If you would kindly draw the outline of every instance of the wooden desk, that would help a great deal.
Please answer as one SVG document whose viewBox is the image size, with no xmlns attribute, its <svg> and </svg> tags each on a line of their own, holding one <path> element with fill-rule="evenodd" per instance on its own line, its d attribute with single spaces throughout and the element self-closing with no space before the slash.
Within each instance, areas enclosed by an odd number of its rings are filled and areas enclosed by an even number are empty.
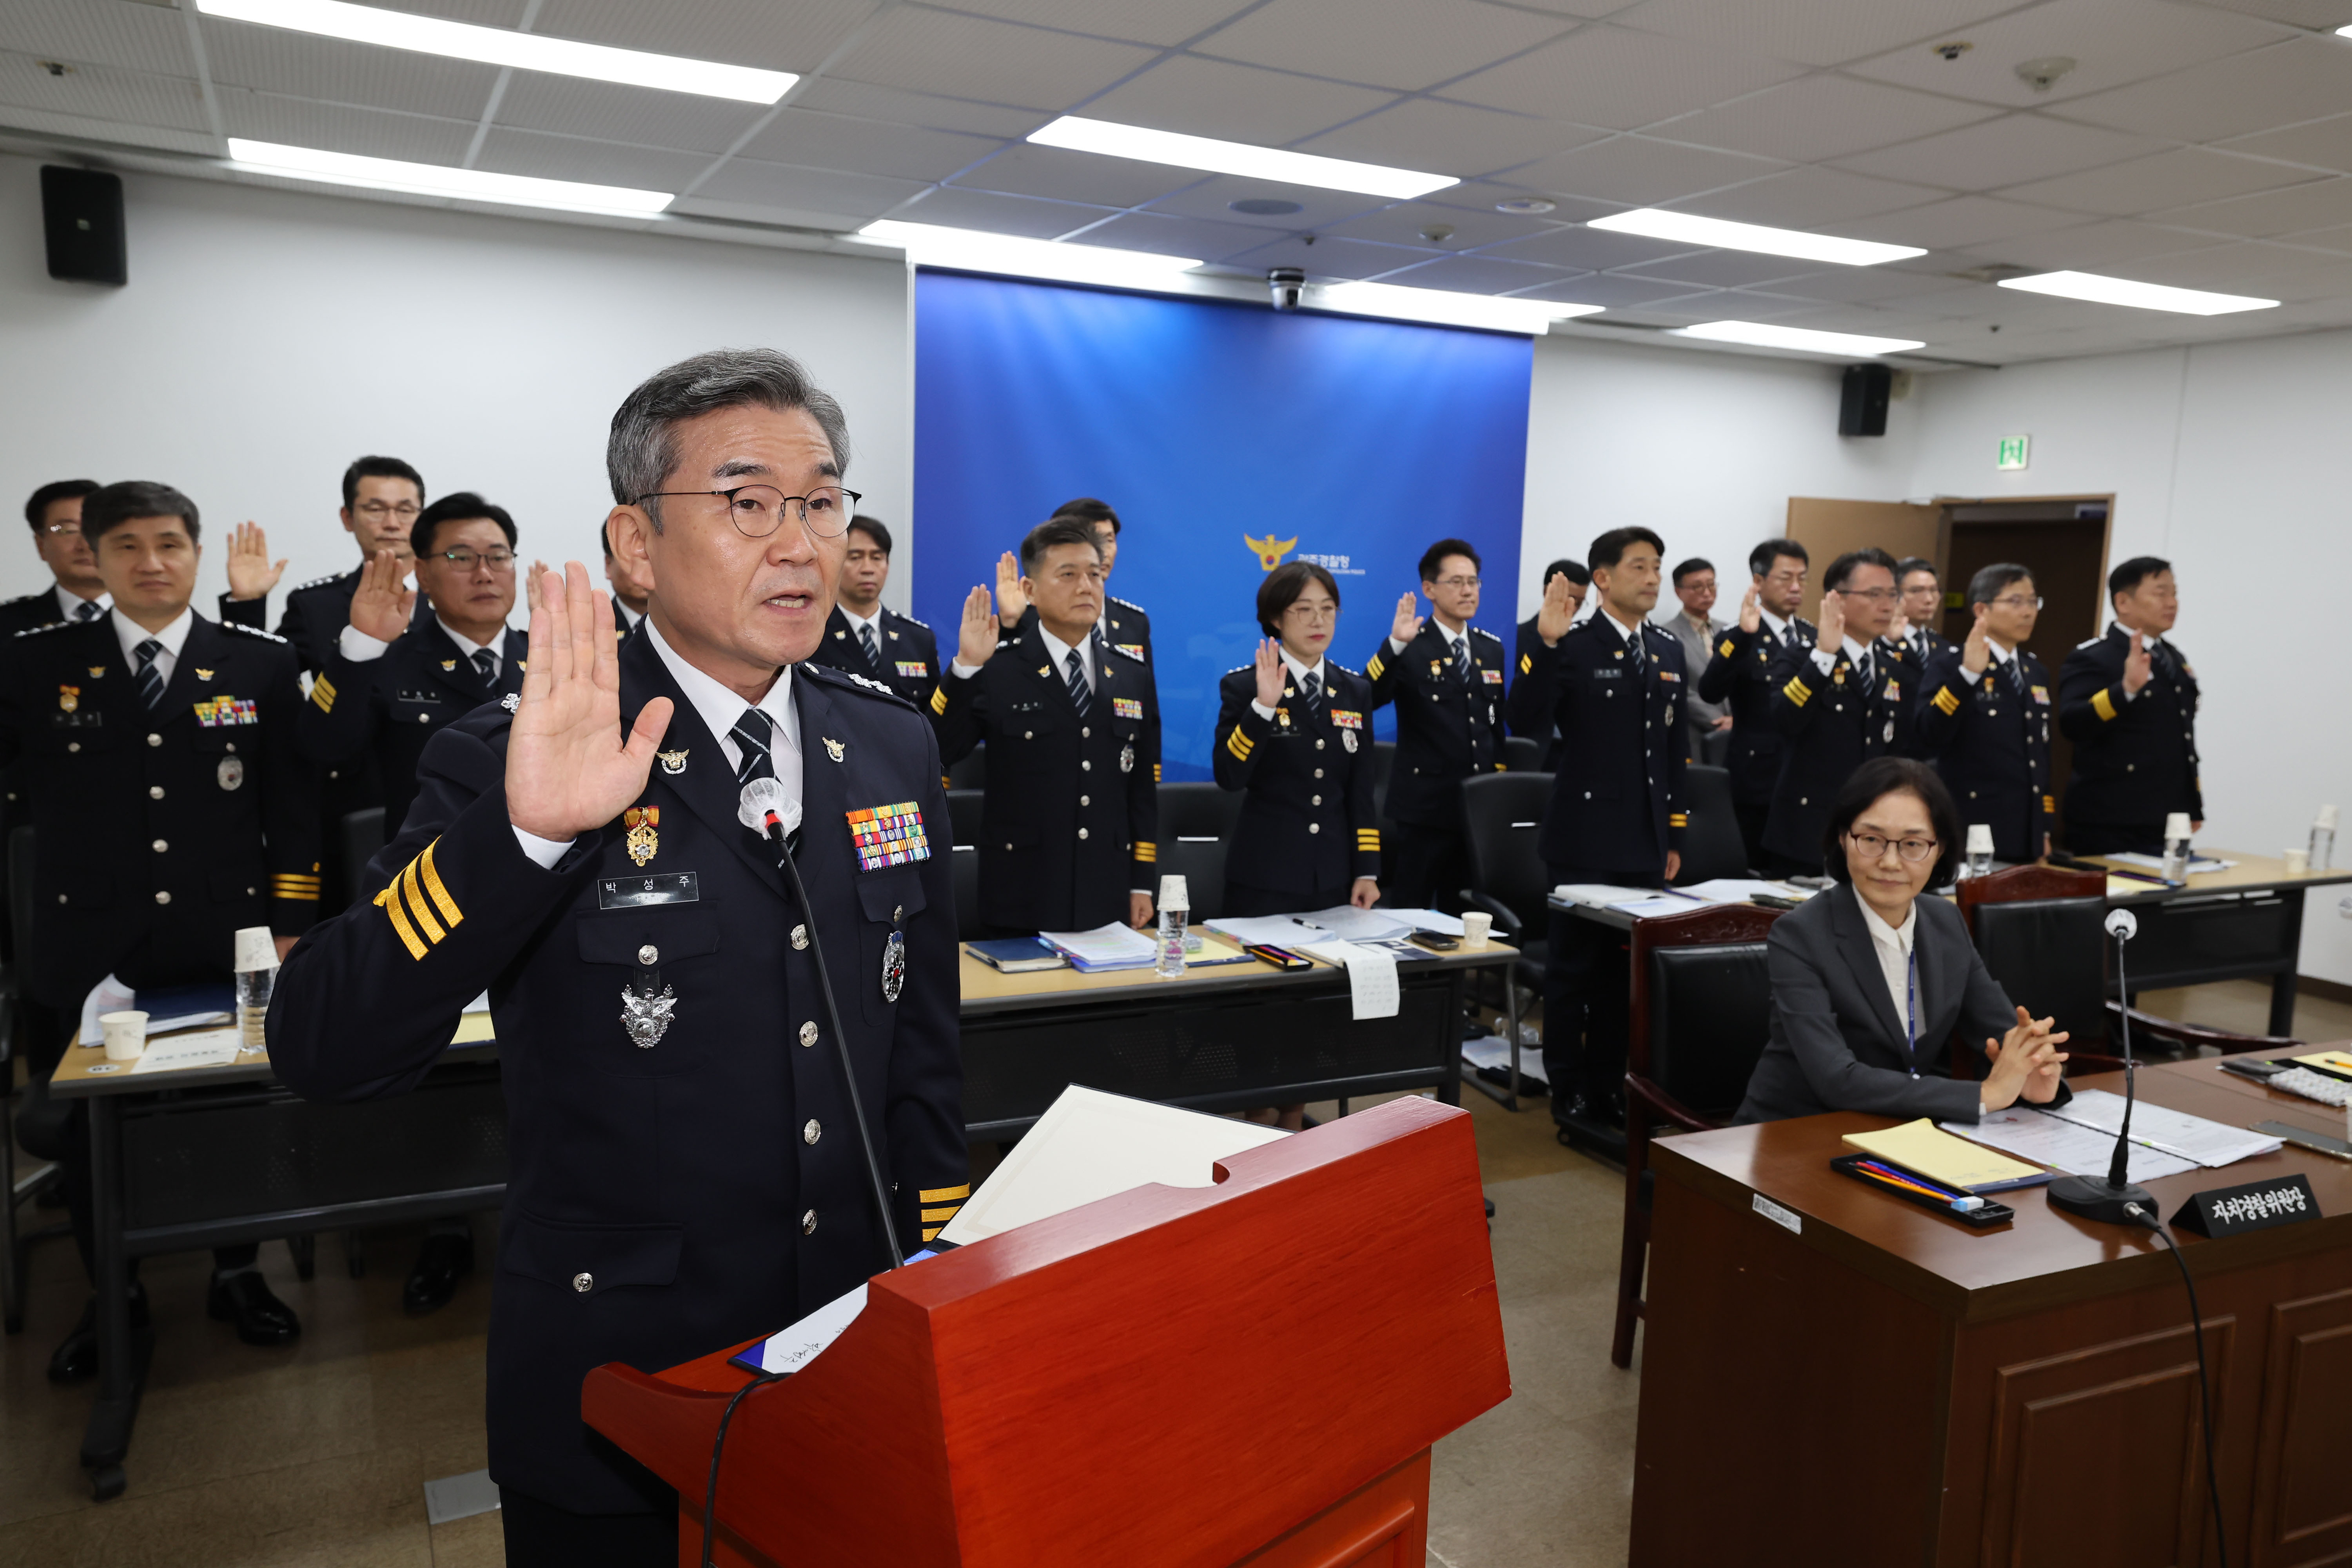
<svg viewBox="0 0 2352 1568">
<path fill-rule="evenodd" d="M 2004 1196 L 2019 1214 L 2012 1225 L 1982 1233 L 1875 1192 L 1827 1168 L 1844 1132 L 1888 1124 L 1884 1118 L 1838 1113 L 1658 1139 L 1631 1558 L 1636 1567 L 1696 1563 L 2189 1564 L 2210 1561 L 2194 1352 L 2186 1294 L 2156 1238 L 2053 1210 L 2039 1187 Z M 2241 1568 L 2342 1562 L 2352 1551 L 2352 1165 L 2289 1147 L 2277 1154 L 2148 1183 L 2167 1219 L 2190 1194 L 2295 1170 L 2307 1175 L 2325 1218 L 2216 1241 L 2179 1234 L 2202 1306 L 2230 1562 Z M 2269 1119 L 2343 1135 L 2344 1113 L 2223 1074 L 2209 1059 L 2141 1069 L 2145 1100 L 2239 1125 Z M 1754 1209 L 1759 1194 L 1799 1216 L 1797 1235 Z M 2121 1092 L 2120 1074 L 2084 1082 Z"/>
<path fill-rule="evenodd" d="M 2134 909 L 2140 930 L 2126 950 L 2127 978 L 2135 998 L 2144 990 L 2235 978 L 2269 978 L 2273 989 L 2266 1032 L 2283 1037 L 2293 1034 L 2305 889 L 2352 883 L 2352 869 L 2289 873 L 2282 859 L 2210 848 L 2200 852 L 2238 862 L 2226 870 L 2191 874 L 2187 888 L 2173 889 L 2109 878 L 2108 902 Z M 2115 870 L 2146 871 L 2097 856 L 2087 861 Z"/>
</svg>

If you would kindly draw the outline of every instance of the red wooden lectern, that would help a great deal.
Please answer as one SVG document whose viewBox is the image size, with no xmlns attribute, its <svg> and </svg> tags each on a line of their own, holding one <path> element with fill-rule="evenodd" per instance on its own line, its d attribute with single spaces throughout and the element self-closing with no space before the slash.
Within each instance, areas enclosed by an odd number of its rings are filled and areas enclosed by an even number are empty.
<svg viewBox="0 0 2352 1568">
<path fill-rule="evenodd" d="M 803 1372 L 746 1396 L 728 1428 L 715 1556 L 730 1564 L 1031 1567 L 1040 1564 L 1422 1568 L 1432 1443 L 1509 1396 L 1508 1374 L 1470 1118 L 1458 1109 L 1408 1097 L 1230 1158 L 1209 1188 L 1142 1187 L 875 1279 L 860 1318 Z M 719 1411 L 749 1376 L 727 1360 L 740 1345 L 651 1375 L 614 1363 L 591 1372 L 583 1386 L 583 1417 L 680 1491 L 682 1565 L 699 1563 L 701 1507 Z"/>
</svg>

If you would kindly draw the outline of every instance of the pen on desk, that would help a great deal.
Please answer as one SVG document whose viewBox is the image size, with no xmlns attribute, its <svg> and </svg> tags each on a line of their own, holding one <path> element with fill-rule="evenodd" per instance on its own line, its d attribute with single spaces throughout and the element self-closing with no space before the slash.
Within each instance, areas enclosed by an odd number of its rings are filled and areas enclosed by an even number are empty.
<svg viewBox="0 0 2352 1568">
<path fill-rule="evenodd" d="M 1862 1169 L 1888 1185 L 1898 1186 L 1931 1197 L 1959 1212 L 1971 1212 L 1984 1206 L 1984 1199 L 1976 1196 L 1952 1193 L 1874 1162 L 1856 1162 Z"/>
</svg>

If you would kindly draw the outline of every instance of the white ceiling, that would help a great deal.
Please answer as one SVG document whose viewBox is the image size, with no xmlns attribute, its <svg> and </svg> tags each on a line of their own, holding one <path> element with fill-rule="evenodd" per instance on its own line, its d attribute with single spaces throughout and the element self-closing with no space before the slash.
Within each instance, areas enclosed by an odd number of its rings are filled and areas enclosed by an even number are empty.
<svg viewBox="0 0 2352 1568">
<path fill-rule="evenodd" d="M 888 217 L 1195 256 L 1240 277 L 1293 264 L 1313 274 L 1606 306 L 1588 325 L 1653 329 L 1726 317 L 1926 340 L 1923 356 L 1993 364 L 2352 324 L 2352 0 L 400 0 L 404 8 L 487 25 L 804 74 L 774 109 L 498 68 L 207 18 L 150 0 L 11 0 L 0 12 L 0 136 L 95 161 L 220 160 L 228 135 L 517 173 L 680 192 L 677 214 L 822 232 Z M 1464 184 L 1403 204 L 1023 145 L 1021 137 L 1062 112 L 1455 174 Z M 1864 270 L 1685 247 L 1584 228 L 1586 220 L 1636 204 L 1926 246 L 1925 257 Z M 1989 286 L 2000 275 L 2067 267 L 2284 300 L 2279 309 L 2201 319 L 2036 297 Z M 2057 55 L 2078 63 L 2046 90 L 2020 79 L 2019 64 Z M 1230 204 L 1270 197 L 1301 204 L 1297 214 L 1255 217 Z M 1496 203 L 1537 195 L 1557 204 L 1539 218 L 1498 213 Z M 1948 61 L 1930 46 L 1970 44 Z"/>
</svg>

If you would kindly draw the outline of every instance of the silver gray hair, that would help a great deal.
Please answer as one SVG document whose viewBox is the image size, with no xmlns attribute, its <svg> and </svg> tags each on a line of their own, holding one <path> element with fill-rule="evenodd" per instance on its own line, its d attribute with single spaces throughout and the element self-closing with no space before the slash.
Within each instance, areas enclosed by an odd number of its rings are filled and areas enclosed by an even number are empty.
<svg viewBox="0 0 2352 1568">
<path fill-rule="evenodd" d="M 845 417 L 836 399 L 815 386 L 798 361 L 777 350 L 760 349 L 717 350 L 687 359 L 650 376 L 627 397 L 613 417 L 607 448 L 608 475 L 616 505 L 631 505 L 663 489 L 678 460 L 675 430 L 682 423 L 706 413 L 730 407 L 755 406 L 779 411 L 805 410 L 816 422 L 831 446 L 836 469 L 845 472 L 850 458 Z M 648 502 L 646 507 L 657 530 L 662 524 L 657 505 Z"/>
</svg>

